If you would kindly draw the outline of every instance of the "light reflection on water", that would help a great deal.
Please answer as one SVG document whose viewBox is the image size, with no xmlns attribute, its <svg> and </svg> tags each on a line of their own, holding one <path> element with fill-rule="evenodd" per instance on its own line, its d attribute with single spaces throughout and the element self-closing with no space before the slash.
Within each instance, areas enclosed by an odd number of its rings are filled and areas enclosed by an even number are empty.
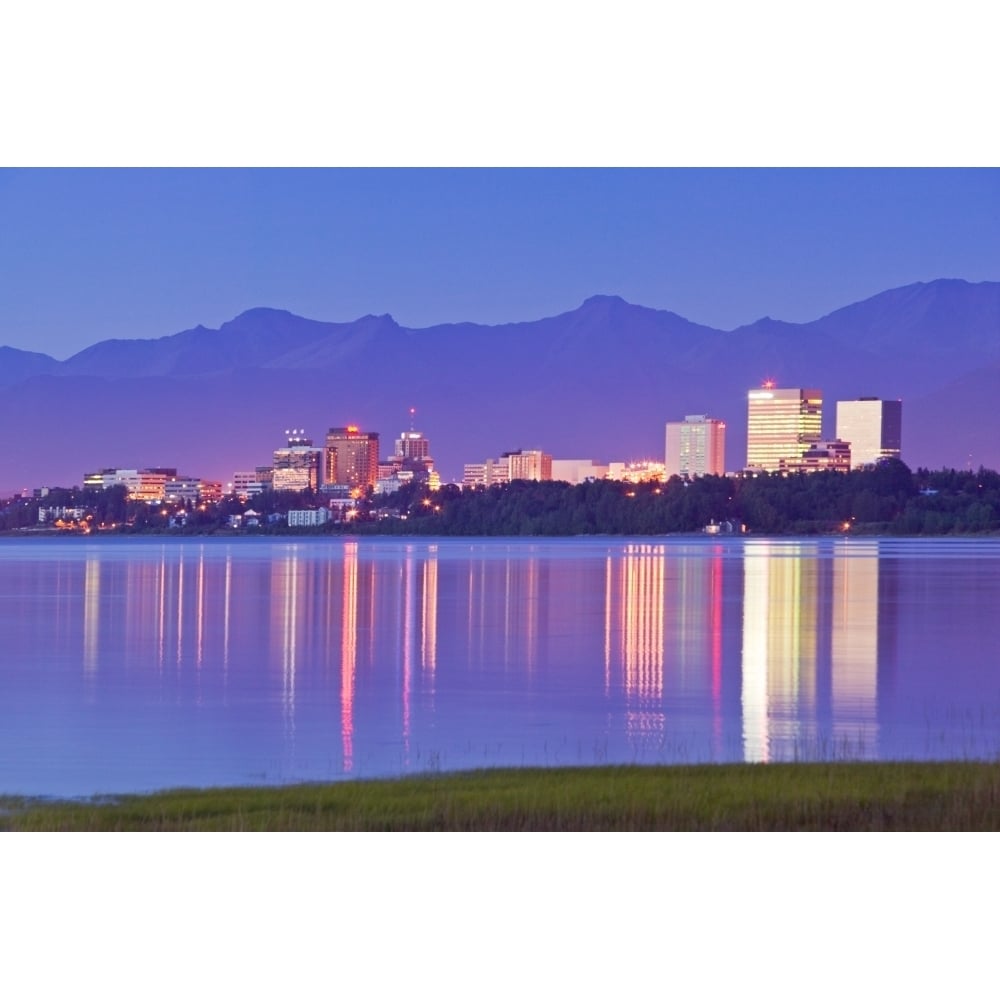
<svg viewBox="0 0 1000 1000">
<path fill-rule="evenodd" d="M 1000 544 L 995 540 L 602 539 L 554 540 L 308 540 L 292 542 L 201 540 L 14 541 L 0 545 L 0 617 L 6 650 L 0 672 L 0 793 L 81 794 L 185 785 L 326 780 L 483 766 L 999 756 L 1000 752 L 1000 615 Z"/>
</svg>

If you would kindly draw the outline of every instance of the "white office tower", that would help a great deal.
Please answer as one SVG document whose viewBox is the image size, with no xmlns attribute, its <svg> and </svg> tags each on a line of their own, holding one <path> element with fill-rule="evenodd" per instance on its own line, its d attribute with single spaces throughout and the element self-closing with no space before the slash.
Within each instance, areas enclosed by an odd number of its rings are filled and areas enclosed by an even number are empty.
<svg viewBox="0 0 1000 1000">
<path fill-rule="evenodd" d="M 703 415 L 688 415 L 683 422 L 670 422 L 666 423 L 665 456 L 665 478 L 676 476 L 692 478 L 705 475 L 723 475 L 725 468 L 725 422 Z"/>
<path fill-rule="evenodd" d="M 836 437 L 851 444 L 851 469 L 874 464 L 884 458 L 901 458 L 901 400 L 883 400 L 872 397 L 864 397 L 853 401 L 838 401 L 836 405 Z"/>
</svg>

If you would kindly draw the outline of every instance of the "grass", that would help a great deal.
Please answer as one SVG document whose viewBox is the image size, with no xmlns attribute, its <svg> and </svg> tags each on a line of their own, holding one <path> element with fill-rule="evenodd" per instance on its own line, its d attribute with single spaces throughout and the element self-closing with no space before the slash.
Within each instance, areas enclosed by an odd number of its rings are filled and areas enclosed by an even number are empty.
<svg viewBox="0 0 1000 1000">
<path fill-rule="evenodd" d="M 0 829 L 22 831 L 702 831 L 963 831 L 1000 829 L 1000 763 L 841 763 L 539 769 L 502 769 L 374 781 L 268 787 L 170 791 L 89 801 L 58 801 L 0 797 Z"/>
</svg>

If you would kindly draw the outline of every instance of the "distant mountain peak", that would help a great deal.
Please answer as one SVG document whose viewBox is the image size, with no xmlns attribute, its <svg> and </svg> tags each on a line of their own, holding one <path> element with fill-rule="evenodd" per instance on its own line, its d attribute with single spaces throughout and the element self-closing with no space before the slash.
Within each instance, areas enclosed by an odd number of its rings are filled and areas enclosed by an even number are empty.
<svg viewBox="0 0 1000 1000">
<path fill-rule="evenodd" d="M 584 309 L 596 306 L 612 306 L 631 305 L 625 299 L 618 295 L 598 294 L 586 298 L 580 307 Z"/>
</svg>

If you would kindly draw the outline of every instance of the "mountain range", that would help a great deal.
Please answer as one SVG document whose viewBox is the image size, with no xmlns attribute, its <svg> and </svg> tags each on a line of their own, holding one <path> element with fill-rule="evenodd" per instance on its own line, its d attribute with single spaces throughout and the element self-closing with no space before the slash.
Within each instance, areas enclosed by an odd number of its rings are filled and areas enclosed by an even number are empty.
<svg viewBox="0 0 1000 1000">
<path fill-rule="evenodd" d="M 328 427 L 351 423 L 380 432 L 385 456 L 416 407 L 416 428 L 426 433 L 443 480 L 461 479 L 462 465 L 518 448 L 543 448 L 557 458 L 592 458 L 601 462 L 663 457 L 665 422 L 700 412 L 727 422 L 727 469 L 745 464 L 747 391 L 769 377 L 780 386 L 819 388 L 824 394 L 824 435 L 835 436 L 835 400 L 871 396 L 903 399 L 903 459 L 912 467 L 1000 467 L 1000 283 L 942 279 L 889 290 L 809 322 L 795 325 L 766 317 L 728 332 L 699 325 L 671 312 L 631 304 L 616 296 L 598 295 L 560 316 L 494 326 L 464 323 L 409 330 L 387 315 L 369 315 L 348 323 L 321 322 L 269 307 L 250 309 L 215 330 L 200 326 L 154 340 L 102 340 L 62 362 L 43 354 L 0 347 L 0 488 L 5 495 L 28 486 L 81 484 L 85 472 L 102 467 L 178 466 L 181 472 L 229 482 L 235 471 L 269 463 L 287 428 L 299 427 L 320 444 Z"/>
</svg>

